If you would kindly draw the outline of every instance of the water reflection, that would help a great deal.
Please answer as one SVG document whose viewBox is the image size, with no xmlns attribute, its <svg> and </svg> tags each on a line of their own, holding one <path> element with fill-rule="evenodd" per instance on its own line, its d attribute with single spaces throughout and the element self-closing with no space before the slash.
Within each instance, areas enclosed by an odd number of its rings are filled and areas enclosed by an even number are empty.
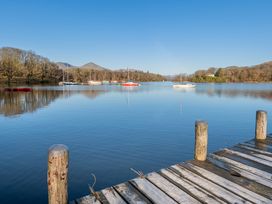
<svg viewBox="0 0 272 204">
<path fill-rule="evenodd" d="M 94 99 L 101 94 L 106 92 L 105 91 L 93 90 L 81 90 L 83 91 L 77 90 L 39 90 L 35 89 L 31 92 L 8 92 L 0 91 L 0 114 L 1 114 L 7 117 L 18 116 L 24 113 L 29 113 L 37 111 L 39 109 L 47 106 L 54 101 L 59 98 L 67 98 L 75 94 L 81 93 L 90 99 Z"/>
<path fill-rule="evenodd" d="M 121 92 L 125 94 L 127 106 L 130 104 L 130 95 L 140 93 L 138 92 L 147 93 L 156 91 L 165 91 L 165 93 L 200 94 L 211 96 L 228 97 L 243 97 L 260 98 L 268 100 L 272 100 L 272 85 L 268 84 L 203 84 L 198 84 L 196 88 L 192 89 L 173 89 L 172 84 L 158 83 L 147 83 L 140 87 L 102 86 L 97 86 L 93 87 L 87 86 L 61 87 L 57 86 L 37 87 L 36 86 L 32 92 L 0 92 L 0 114 L 8 117 L 15 116 L 19 116 L 20 114 L 34 112 L 39 109 L 47 106 L 58 98 L 68 98 L 76 94 L 81 94 L 89 99 L 93 100 L 102 94 L 116 92 Z M 180 107 L 181 111 L 182 107 Z"/>
<path fill-rule="evenodd" d="M 212 96 L 227 97 L 233 98 L 236 97 L 244 97 L 259 98 L 268 100 L 272 100 L 272 91 L 270 90 L 261 90 L 257 89 L 253 90 L 247 89 L 235 89 L 217 88 L 206 88 L 208 87 L 204 88 L 196 89 L 196 93 L 199 94 L 205 94 L 212 97 Z"/>
</svg>

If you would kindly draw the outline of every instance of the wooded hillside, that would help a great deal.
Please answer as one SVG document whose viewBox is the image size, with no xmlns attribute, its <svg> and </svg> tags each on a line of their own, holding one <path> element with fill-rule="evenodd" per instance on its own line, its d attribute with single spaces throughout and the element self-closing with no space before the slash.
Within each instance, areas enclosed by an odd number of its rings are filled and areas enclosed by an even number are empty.
<svg viewBox="0 0 272 204">
<path fill-rule="evenodd" d="M 116 71 L 105 69 L 100 68 L 100 66 L 93 63 L 89 63 L 81 67 L 76 67 L 66 66 L 62 64 L 53 62 L 46 58 L 36 54 L 31 51 L 25 51 L 20 49 L 5 47 L 0 49 L 0 81 L 8 83 L 56 83 L 64 79 L 69 81 L 80 82 L 86 82 L 89 80 L 111 80 L 122 81 L 128 79 L 128 74 L 127 70 L 120 70 Z M 166 79 L 161 75 L 152 73 L 135 70 L 129 72 L 129 79 L 137 81 L 161 81 Z"/>
<path fill-rule="evenodd" d="M 272 62 L 267 62 L 262 64 L 252 66 L 248 66 L 240 67 L 234 66 L 223 68 L 210 68 L 206 70 L 200 70 L 196 71 L 193 75 L 188 75 L 190 76 L 183 75 L 182 79 L 195 82 L 251 82 L 272 82 Z M 181 78 L 178 76 L 174 79 L 177 81 Z"/>
</svg>

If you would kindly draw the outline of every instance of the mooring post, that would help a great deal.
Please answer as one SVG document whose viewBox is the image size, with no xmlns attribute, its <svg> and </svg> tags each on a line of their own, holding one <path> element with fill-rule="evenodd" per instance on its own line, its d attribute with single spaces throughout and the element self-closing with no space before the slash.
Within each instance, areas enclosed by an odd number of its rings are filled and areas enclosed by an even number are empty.
<svg viewBox="0 0 272 204">
<path fill-rule="evenodd" d="M 256 110 L 256 120 L 255 135 L 255 139 L 260 140 L 265 140 L 267 135 L 267 112 L 262 110 L 258 110 L 257 112 Z"/>
<path fill-rule="evenodd" d="M 194 156 L 195 160 L 201 161 L 205 161 L 207 157 L 207 153 L 208 135 L 208 126 L 207 122 L 203 121 L 196 121 L 195 124 L 195 149 Z"/>
<path fill-rule="evenodd" d="M 68 202 L 68 186 L 67 182 L 68 176 L 68 158 L 69 160 L 68 148 L 64 145 L 58 144 L 50 147 L 48 153 L 48 170 L 47 174 L 48 190 L 48 203 L 51 204 L 67 204 Z"/>
</svg>

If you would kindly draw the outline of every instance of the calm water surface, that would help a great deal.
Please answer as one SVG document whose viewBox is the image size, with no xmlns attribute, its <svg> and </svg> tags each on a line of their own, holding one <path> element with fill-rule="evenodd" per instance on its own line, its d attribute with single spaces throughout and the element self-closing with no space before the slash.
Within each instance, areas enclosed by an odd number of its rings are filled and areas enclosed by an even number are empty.
<svg viewBox="0 0 272 204">
<path fill-rule="evenodd" d="M 139 87 L 130 89 L 117 86 L 99 86 L 95 87 L 85 86 L 56 87 L 52 86 L 44 87 L 34 87 L 33 93 L 8 93 L 0 92 L 0 121 L 1 127 L 0 136 L 0 197 L 1 203 L 47 203 L 47 185 L 46 181 L 47 159 L 47 150 L 52 144 L 61 143 L 65 144 L 69 147 L 70 153 L 69 182 L 69 200 L 88 194 L 88 183 L 92 183 L 91 173 L 95 174 L 97 178 L 96 190 L 134 178 L 135 174 L 129 169 L 132 167 L 147 173 L 193 157 L 194 133 L 194 120 L 207 120 L 209 124 L 209 152 L 253 138 L 254 130 L 255 110 L 264 109 L 268 111 L 269 116 L 268 130 L 271 130 L 272 112 L 272 84 L 200 84 L 193 90 L 183 90 L 173 89 L 171 83 L 146 83 Z"/>
</svg>

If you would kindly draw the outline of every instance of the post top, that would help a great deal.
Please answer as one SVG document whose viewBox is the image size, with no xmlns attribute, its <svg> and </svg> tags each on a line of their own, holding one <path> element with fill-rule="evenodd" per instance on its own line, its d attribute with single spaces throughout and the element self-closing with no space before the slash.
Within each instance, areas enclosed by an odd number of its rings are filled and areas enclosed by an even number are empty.
<svg viewBox="0 0 272 204">
<path fill-rule="evenodd" d="M 201 120 L 197 120 L 196 122 L 195 120 L 195 125 L 200 125 L 200 124 L 204 125 L 208 125 L 207 121 Z"/>
<path fill-rule="evenodd" d="M 68 151 L 68 147 L 66 145 L 60 144 L 55 144 L 51 146 L 48 151 L 50 155 L 59 155 L 66 154 Z"/>
<path fill-rule="evenodd" d="M 267 113 L 267 111 L 263 110 L 258 110 L 255 112 L 259 113 L 257 112 L 263 113 Z"/>
</svg>

